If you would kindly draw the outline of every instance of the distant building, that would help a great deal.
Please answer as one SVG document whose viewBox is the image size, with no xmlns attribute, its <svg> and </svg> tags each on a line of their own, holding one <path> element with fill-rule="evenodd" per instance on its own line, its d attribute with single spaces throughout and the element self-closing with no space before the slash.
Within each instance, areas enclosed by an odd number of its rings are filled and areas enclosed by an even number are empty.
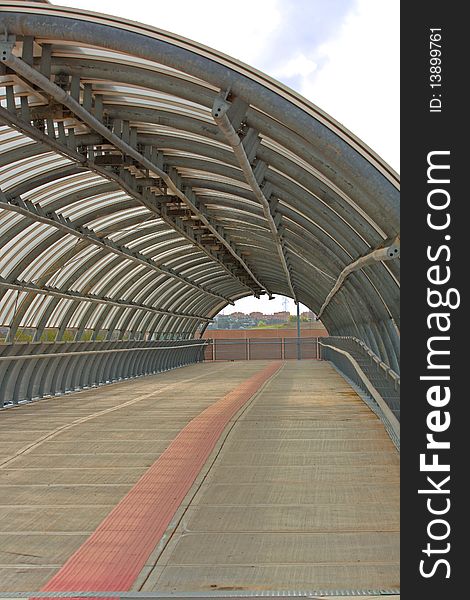
<svg viewBox="0 0 470 600">
<path fill-rule="evenodd" d="M 231 330 L 248 329 L 257 327 L 260 322 L 267 325 L 281 325 L 288 324 L 291 316 L 289 311 L 280 311 L 273 314 L 264 314 L 258 311 L 254 311 L 248 314 L 238 311 L 236 311 L 228 315 L 220 314 L 215 317 L 213 323 L 209 324 L 208 330 L 220 329 Z M 302 321 L 315 321 L 315 316 L 312 311 L 301 312 Z"/>
<path fill-rule="evenodd" d="M 223 329 L 227 330 L 240 329 L 249 329 L 257 326 L 258 320 L 251 317 L 251 316 L 241 312 L 235 312 L 228 315 L 219 314 L 214 319 L 213 323 L 209 324 L 208 329 Z"/>
<path fill-rule="evenodd" d="M 290 312 L 288 311 L 281 311 L 273 314 L 273 318 L 280 321 L 281 322 L 289 322 L 290 314 Z"/>
</svg>

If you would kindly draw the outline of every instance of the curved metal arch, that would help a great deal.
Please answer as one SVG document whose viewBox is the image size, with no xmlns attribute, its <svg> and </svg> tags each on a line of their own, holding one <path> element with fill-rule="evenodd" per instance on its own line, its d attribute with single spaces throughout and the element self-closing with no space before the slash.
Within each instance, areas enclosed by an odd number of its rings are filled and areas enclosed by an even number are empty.
<svg viewBox="0 0 470 600">
<path fill-rule="evenodd" d="M 297 228 L 303 228 L 304 232 L 300 233 L 298 237 L 307 236 L 310 244 L 316 239 L 319 243 L 323 253 L 328 246 L 327 238 L 319 236 L 318 231 L 321 235 L 325 230 L 326 225 L 322 222 L 322 227 L 310 219 L 316 215 L 311 213 L 312 208 L 305 212 L 305 217 L 299 214 L 292 216 L 292 211 L 286 207 L 281 207 L 278 211 L 286 217 L 290 217 L 290 227 L 286 228 L 286 236 L 291 234 Z M 386 274 L 382 284 L 390 298 L 395 301 L 394 313 L 398 316 L 398 299 L 395 292 L 395 287 L 396 283 L 388 272 L 386 265 L 382 263 L 381 265 L 375 265 L 370 269 L 385 269 Z M 350 249 L 350 239 L 347 237 L 340 237 L 338 232 L 336 242 L 343 252 L 346 249 L 340 244 L 342 239 L 348 246 L 348 254 L 349 258 L 360 255 L 371 249 L 361 241 L 361 247 L 358 252 L 357 248 Z M 236 200 L 229 201 L 224 198 L 219 201 L 220 206 L 228 206 L 231 208 L 236 208 Z M 336 257 L 337 264 L 340 265 L 342 260 L 344 261 L 344 254 Z M 330 251 L 334 252 L 336 246 L 330 246 Z M 254 224 L 256 220 L 252 218 L 250 221 Z M 262 217 L 258 215 L 258 223 Z M 300 265 L 295 268 L 301 268 Z"/>
<path fill-rule="evenodd" d="M 312 179 L 308 182 L 293 181 L 290 173 L 268 168 L 264 176 L 266 181 L 272 183 L 272 195 L 281 199 L 288 203 L 290 198 L 295 198 L 304 202 L 305 208 L 316 208 L 308 202 L 312 200 L 324 210 L 317 212 L 318 216 L 328 219 L 341 219 L 349 232 L 362 237 L 366 235 L 370 240 L 371 231 L 362 235 L 338 210 L 334 211 L 332 207 L 321 200 L 317 194 L 306 187 L 307 183 L 312 184 Z M 235 182 L 245 183 L 241 170 L 231 165 L 205 160 L 201 157 L 186 157 L 175 156 L 167 163 L 186 170 L 182 172 L 183 176 L 197 181 L 197 172 L 219 174 L 231 179 Z M 356 219 L 357 226 L 364 226 L 368 222 Z M 383 237 L 377 235 L 376 243 L 382 241 Z M 188 171 L 193 173 L 188 175 Z M 338 209 L 343 208 L 338 205 Z"/>
<path fill-rule="evenodd" d="M 30 161 L 38 167 L 31 177 L 7 187 L 8 192 L 42 205 L 36 190 L 51 186 L 51 194 L 42 201 L 46 209 L 72 215 L 72 223 L 104 235 L 109 243 L 137 251 L 216 292 L 211 295 L 168 276 L 147 275 L 127 259 L 126 251 L 103 261 L 105 251 L 99 250 L 59 282 L 64 292 L 82 280 L 82 289 L 98 290 L 116 299 L 132 297 L 143 305 L 158 306 L 169 311 L 214 316 L 226 303 L 251 294 L 243 267 L 248 265 L 261 285 L 271 292 L 289 295 L 294 281 L 297 298 L 317 313 L 344 267 L 398 235 L 398 176 L 359 140 L 317 107 L 263 74 L 194 42 L 142 25 L 58 7 L 6 1 L 0 8 L 9 35 L 37 37 L 32 64 L 22 74 L 33 75 L 39 68 L 51 81 L 60 83 L 88 114 L 93 114 L 134 149 L 137 162 L 119 154 L 108 135 L 104 141 L 89 119 L 82 120 L 49 105 L 39 88 L 18 111 L 14 103 L 15 86 L 6 92 L 12 125 L 38 141 L 12 133 L 15 148 L 10 162 Z M 395 366 L 398 347 L 398 262 L 374 264 L 350 275 L 325 309 L 323 320 L 332 333 L 354 332 Z M 49 316 L 62 314 L 61 332 L 78 320 L 81 331 L 91 323 L 95 325 L 95 338 L 104 322 L 110 329 L 129 328 L 129 335 L 176 334 L 195 333 L 199 323 L 176 316 L 152 314 L 135 308 L 115 307 L 108 319 L 106 307 L 61 299 L 33 301 L 22 296 L 23 306 L 43 306 L 40 327 L 47 327 Z M 215 99 L 221 97 L 229 103 L 228 117 L 239 134 L 259 185 L 272 200 L 271 213 L 277 225 L 289 274 L 278 264 L 268 222 L 231 149 L 210 113 Z M 150 207 L 156 202 L 155 219 L 162 213 L 165 223 L 139 229 L 139 218 L 148 214 L 134 215 L 132 207 Z M 29 246 L 43 268 L 35 271 L 44 285 L 51 252 L 44 241 Z M 9 62 L 13 84 L 22 46 L 11 39 L 17 58 Z M 176 203 L 162 183 L 161 176 L 179 196 Z M 50 46 L 50 65 L 41 55 L 45 43 Z M 83 189 L 73 189 L 74 176 L 83 181 Z M 64 232 L 51 232 L 47 240 L 59 239 Z M 0 165 L 9 163 L 0 147 Z M 122 277 L 122 282 L 112 283 L 112 272 Z M 20 222 L 14 218 L 13 228 L 18 234 Z M 86 244 L 80 242 L 75 249 L 78 254 Z M 87 46 L 87 54 L 80 54 L 80 46 Z M 109 68 L 118 61 L 120 70 Z"/>
<path fill-rule="evenodd" d="M 122 116 L 122 115 L 121 114 L 121 116 Z"/>
<path fill-rule="evenodd" d="M 133 258 L 130 256 L 129 254 L 129 258 Z M 126 257 L 127 259 L 127 254 Z M 28 215 L 29 217 L 29 214 Z"/>
<path fill-rule="evenodd" d="M 109 204 L 103 207 L 101 206 L 94 207 L 94 209 L 88 213 L 84 213 L 81 217 L 73 221 L 73 226 L 78 226 L 87 225 L 96 218 L 111 214 L 120 212 L 128 206 L 135 206 L 135 202 L 134 205 L 131 200 L 127 200 L 119 205 Z M 60 205 L 57 206 L 57 208 L 64 206 L 64 199 L 62 199 Z M 122 222 L 122 227 L 124 227 L 131 224 L 131 223 Z M 53 207 L 47 207 L 52 211 Z M 96 216 L 95 218 L 94 212 L 96 212 Z M 169 233 L 172 230 L 168 230 Z M 156 256 L 152 258 L 157 258 Z"/>
<path fill-rule="evenodd" d="M 323 160 L 314 153 L 315 147 L 307 143 L 299 134 L 295 134 L 284 125 L 283 121 L 278 122 L 267 115 L 249 107 L 246 114 L 246 122 L 254 131 L 258 131 L 271 145 L 275 144 L 281 147 L 285 147 L 286 151 L 298 156 L 311 166 L 312 170 L 322 173 Z M 130 118 L 158 126 L 162 122 L 182 136 L 189 133 L 195 134 L 201 139 L 216 141 L 224 144 L 224 139 L 219 130 L 214 126 L 193 118 L 163 111 L 150 110 L 140 107 L 129 107 L 113 105 L 109 112 L 112 117 L 123 119 Z M 380 212 L 391 208 L 395 213 L 398 209 L 398 201 L 395 197 L 396 206 L 389 207 L 382 205 L 379 198 L 374 199 L 365 186 L 360 183 L 356 189 L 352 188 L 352 182 L 348 179 L 338 179 L 337 172 L 330 172 L 334 177 L 324 179 L 323 184 L 343 190 L 343 194 L 347 190 L 351 203 L 359 207 L 371 216 L 377 217 L 377 222 L 381 221 Z M 355 174 L 351 172 L 351 179 L 356 179 Z M 351 193 L 351 187 L 355 193 Z"/>
<path fill-rule="evenodd" d="M 167 310 L 184 313 L 179 309 L 181 302 L 174 303 L 167 309 L 162 301 L 166 288 L 171 296 L 175 296 L 179 299 L 186 287 L 183 283 L 172 282 L 170 278 L 166 278 L 150 283 L 154 290 L 153 294 L 147 294 L 145 300 L 145 305 L 158 307 L 163 310 Z M 98 307 L 90 306 L 88 310 L 82 317 L 83 322 L 79 327 L 85 327 L 85 323 L 89 323 L 95 319 L 100 310 Z M 102 267 L 105 272 L 111 268 L 115 264 L 119 264 L 119 260 L 116 258 L 109 265 Z M 129 270 L 135 267 L 132 265 L 128 265 Z M 137 292 L 134 297 L 138 299 L 139 295 Z M 116 312 L 117 319 L 120 313 Z M 106 294 L 107 290 L 105 287 L 104 291 Z M 113 282 L 109 282 L 110 287 Z M 121 312 L 124 312 L 124 307 Z M 194 314 L 190 312 L 187 314 Z"/>
</svg>

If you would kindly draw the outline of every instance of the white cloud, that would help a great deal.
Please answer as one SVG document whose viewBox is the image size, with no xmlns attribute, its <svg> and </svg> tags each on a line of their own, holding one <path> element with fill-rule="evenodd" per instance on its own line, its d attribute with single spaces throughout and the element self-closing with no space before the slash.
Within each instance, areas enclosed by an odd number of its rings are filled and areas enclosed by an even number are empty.
<svg viewBox="0 0 470 600">
<path fill-rule="evenodd" d="M 273 71 L 273 76 L 279 79 L 296 77 L 300 76 L 302 78 L 309 78 L 317 69 L 317 63 L 309 58 L 305 54 L 301 53 L 281 63 L 278 68 Z"/>
<path fill-rule="evenodd" d="M 132 20 L 141 21 L 195 40 L 252 65 L 291 86 L 352 131 L 395 168 L 399 169 L 399 0 L 324 0 L 239 0 L 235 3 L 219 5 L 208 0 L 173 0 L 172 4 L 162 0 L 114 0 L 101 3 L 98 10 Z M 96 0 L 58 0 L 61 4 L 89 10 L 97 10 Z"/>
<path fill-rule="evenodd" d="M 55 4 L 74 7 L 116 15 L 127 19 L 145 23 L 184 36 L 237 58 L 252 65 L 269 50 L 269 44 L 272 34 L 282 23 L 281 12 L 278 0 L 239 0 L 235 3 L 219 3 L 206 0 L 174 0 L 170 3 L 166 0 L 114 0 L 97 4 L 95 0 L 58 0 Z"/>
<path fill-rule="evenodd" d="M 321 45 L 315 54 L 322 66 L 312 75 L 301 78 L 300 92 L 339 121 L 365 142 L 394 168 L 399 170 L 399 19 L 398 0 L 360 0 L 357 9 L 348 16 L 338 31 L 338 35 Z"/>
</svg>

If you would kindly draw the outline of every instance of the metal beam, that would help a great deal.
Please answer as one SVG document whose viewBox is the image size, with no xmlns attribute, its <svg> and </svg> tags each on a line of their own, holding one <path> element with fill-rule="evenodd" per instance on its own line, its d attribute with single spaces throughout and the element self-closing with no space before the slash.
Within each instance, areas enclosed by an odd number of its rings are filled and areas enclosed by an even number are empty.
<svg viewBox="0 0 470 600">
<path fill-rule="evenodd" d="M 200 321 L 209 322 L 213 320 L 205 316 L 180 313 L 131 302 L 127 302 L 93 294 L 82 294 L 72 291 L 65 292 L 49 286 L 37 286 L 36 284 L 17 281 L 8 281 L 0 276 L 0 287 L 15 290 L 41 295 L 45 295 L 67 300 L 78 300 L 87 302 L 103 304 L 125 308 L 131 308 L 136 310 Z"/>
<path fill-rule="evenodd" d="M 324 302 L 316 318 L 320 319 L 324 311 L 333 297 L 339 290 L 348 276 L 353 272 L 361 269 L 370 264 L 377 262 L 390 260 L 399 258 L 400 254 L 400 238 L 398 237 L 388 246 L 377 249 L 349 264 L 342 270 L 335 283 Z"/>
<path fill-rule="evenodd" d="M 98 237 L 91 229 L 81 226 L 75 227 L 71 221 L 53 212 L 46 212 L 40 207 L 27 200 L 19 198 L 12 198 L 0 191 L 0 207 L 23 215 L 33 220 L 41 222 L 52 226 L 66 233 L 74 236 L 109 252 L 151 269 L 160 274 L 164 274 L 178 280 L 199 291 L 223 300 L 230 304 L 234 304 L 232 300 L 222 295 L 212 291 L 192 281 L 168 267 L 162 266 L 158 266 L 144 255 L 140 253 L 134 252 L 125 246 L 121 246 L 105 238 Z"/>
<path fill-rule="evenodd" d="M 138 191 L 145 179 L 136 177 L 122 168 L 119 175 L 113 170 L 100 165 L 94 160 L 90 160 L 83 154 L 44 133 L 29 123 L 22 120 L 15 114 L 0 106 L 0 120 L 20 132 L 37 141 L 46 145 L 59 154 L 81 165 L 107 179 L 114 182 L 126 193 L 160 218 L 178 233 L 199 249 L 206 255 L 220 265 L 227 274 L 251 291 L 254 295 L 258 296 L 257 292 L 249 286 L 232 272 L 230 268 L 213 252 L 198 240 L 191 228 L 180 219 L 171 215 L 164 203 L 172 198 L 168 196 L 158 196 L 147 190 Z M 75 142 L 80 143 L 80 136 L 75 136 Z"/>
<path fill-rule="evenodd" d="M 272 209 L 268 200 L 260 187 L 258 180 L 263 178 L 265 174 L 255 174 L 252 168 L 248 157 L 247 152 L 254 158 L 256 145 L 256 141 L 252 139 L 247 139 L 247 143 L 248 147 L 246 149 L 228 117 L 227 112 L 233 105 L 220 97 L 216 97 L 212 110 L 212 115 L 217 125 L 221 130 L 232 149 L 242 170 L 246 180 L 262 207 L 264 215 L 267 221 L 276 245 L 282 267 L 285 273 L 289 289 L 295 301 L 299 302 L 293 282 L 288 261 L 287 253 L 279 227 L 278 219 L 272 213 Z"/>
<path fill-rule="evenodd" d="M 243 268 L 253 281 L 263 290 L 270 294 L 266 287 L 257 278 L 241 256 L 238 250 L 232 246 L 223 230 L 220 226 L 212 224 L 193 191 L 189 188 L 184 189 L 178 174 L 174 172 L 170 174 L 166 173 L 162 164 L 161 168 L 151 160 L 143 155 L 131 145 L 113 133 L 99 120 L 95 117 L 66 91 L 52 82 L 42 74 L 12 53 L 13 43 L 2 43 L 3 51 L 1 61 L 19 75 L 38 87 L 57 101 L 65 106 L 77 117 L 114 146 L 127 155 L 131 157 L 143 167 L 161 179 L 167 187 L 191 209 Z"/>
</svg>

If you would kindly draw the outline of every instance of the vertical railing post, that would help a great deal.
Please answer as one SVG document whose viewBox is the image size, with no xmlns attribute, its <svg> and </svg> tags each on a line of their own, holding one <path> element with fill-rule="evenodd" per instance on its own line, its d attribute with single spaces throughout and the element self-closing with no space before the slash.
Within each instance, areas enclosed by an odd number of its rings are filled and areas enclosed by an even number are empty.
<svg viewBox="0 0 470 600">
<path fill-rule="evenodd" d="M 301 360 L 301 341 L 300 337 L 301 333 L 300 322 L 300 304 L 298 301 L 296 306 L 297 308 L 297 360 Z"/>
</svg>

